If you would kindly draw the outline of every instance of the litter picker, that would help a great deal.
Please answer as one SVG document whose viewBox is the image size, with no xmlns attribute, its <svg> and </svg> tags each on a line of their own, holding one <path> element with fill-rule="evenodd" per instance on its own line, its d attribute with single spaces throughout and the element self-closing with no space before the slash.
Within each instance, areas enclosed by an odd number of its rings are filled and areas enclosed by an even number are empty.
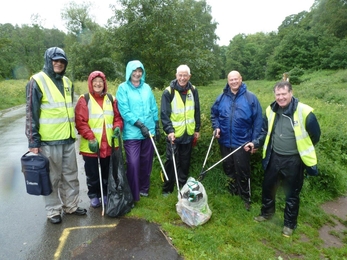
<svg viewBox="0 0 347 260">
<path fill-rule="evenodd" d="M 175 158 L 174 151 L 174 149 L 171 138 L 169 138 L 169 141 L 171 146 L 172 158 L 173 162 L 174 170 L 176 181 L 178 194 L 179 194 L 182 199 L 182 195 L 179 188 L 179 183 L 177 170 Z"/>
<path fill-rule="evenodd" d="M 217 165 L 221 162 L 228 158 L 230 156 L 247 144 L 249 142 L 246 142 L 224 157 L 213 165 L 204 171 L 200 173 L 199 178 L 198 176 L 198 181 L 202 181 L 204 178 L 207 172 L 208 171 L 215 167 Z"/>
<path fill-rule="evenodd" d="M 161 166 L 164 174 L 167 181 L 169 180 L 166 173 L 164 166 L 162 162 L 158 151 L 152 136 L 150 134 L 150 138 L 151 140 L 156 153 Z"/>
<path fill-rule="evenodd" d="M 101 169 L 100 154 L 100 151 L 99 148 L 97 153 L 98 155 L 98 159 L 99 175 L 100 189 L 101 193 L 101 197 L 102 211 L 102 216 L 104 216 L 105 209 L 104 204 L 103 186 L 102 174 Z"/>
<path fill-rule="evenodd" d="M 202 173 L 206 163 L 210 150 L 212 146 L 212 144 L 214 140 L 216 132 L 216 130 L 214 130 L 213 133 L 212 137 L 207 153 L 204 161 L 203 164 L 200 174 Z"/>
</svg>

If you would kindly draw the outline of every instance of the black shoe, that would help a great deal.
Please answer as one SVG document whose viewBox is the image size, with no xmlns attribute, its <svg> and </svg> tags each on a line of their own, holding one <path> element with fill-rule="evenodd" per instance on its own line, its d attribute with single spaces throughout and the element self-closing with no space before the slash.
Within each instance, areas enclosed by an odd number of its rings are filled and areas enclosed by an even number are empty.
<svg viewBox="0 0 347 260">
<path fill-rule="evenodd" d="M 56 215 L 49 218 L 49 219 L 52 224 L 58 224 L 62 222 L 62 220 L 61 215 Z"/>
<path fill-rule="evenodd" d="M 82 208 L 78 207 L 74 212 L 70 213 L 67 214 L 74 215 L 79 215 L 77 216 L 85 215 L 87 212 L 87 210 Z"/>
</svg>

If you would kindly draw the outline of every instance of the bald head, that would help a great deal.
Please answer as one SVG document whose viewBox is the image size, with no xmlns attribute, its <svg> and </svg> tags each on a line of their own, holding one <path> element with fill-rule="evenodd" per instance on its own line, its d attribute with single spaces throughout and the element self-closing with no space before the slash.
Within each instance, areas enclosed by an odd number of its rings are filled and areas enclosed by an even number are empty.
<svg viewBox="0 0 347 260">
<path fill-rule="evenodd" d="M 227 81 L 232 93 L 236 94 L 238 92 L 240 85 L 241 87 L 242 82 L 242 78 L 241 74 L 237 71 L 233 71 L 229 72 Z"/>
</svg>

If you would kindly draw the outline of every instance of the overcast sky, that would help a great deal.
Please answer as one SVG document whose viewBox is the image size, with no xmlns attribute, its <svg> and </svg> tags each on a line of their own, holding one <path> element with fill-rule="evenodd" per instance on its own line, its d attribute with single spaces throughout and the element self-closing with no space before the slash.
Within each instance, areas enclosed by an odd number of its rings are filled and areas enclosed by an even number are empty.
<svg viewBox="0 0 347 260">
<path fill-rule="evenodd" d="M 220 39 L 218 45 L 228 45 L 230 40 L 236 35 L 240 33 L 251 34 L 258 32 L 267 32 L 276 31 L 286 17 L 292 14 L 296 14 L 304 10 L 309 11 L 315 0 L 218 0 L 207 0 L 207 2 L 212 8 L 212 14 L 213 18 L 218 24 L 216 32 Z M 0 12 L 0 24 L 11 23 L 14 25 L 31 24 L 31 14 L 39 14 L 43 21 L 42 26 L 46 28 L 57 28 L 61 30 L 65 30 L 64 25 L 61 19 L 61 11 L 65 5 L 72 1 L 68 0 L 53 1 L 51 0 L 6 0 L 6 4 L 3 3 Z M 107 21 L 112 15 L 108 5 L 116 1 L 104 0 L 100 0 L 96 1 L 90 0 L 93 4 L 94 8 L 91 10 L 91 14 L 100 25 L 105 25 Z M 76 3 L 82 3 L 84 0 L 75 0 Z"/>
</svg>

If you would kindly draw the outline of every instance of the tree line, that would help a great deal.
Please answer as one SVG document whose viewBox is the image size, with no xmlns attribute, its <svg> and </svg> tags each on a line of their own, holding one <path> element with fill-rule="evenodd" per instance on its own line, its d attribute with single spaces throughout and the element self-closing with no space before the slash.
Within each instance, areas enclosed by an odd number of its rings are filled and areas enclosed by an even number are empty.
<svg viewBox="0 0 347 260">
<path fill-rule="evenodd" d="M 91 71 L 100 70 L 104 72 L 109 80 L 124 80 L 126 62 L 137 59 L 145 65 L 147 82 L 153 87 L 163 89 L 174 77 L 176 67 L 180 64 L 187 64 L 191 69 L 193 82 L 197 85 L 206 85 L 214 80 L 225 78 L 229 71 L 238 70 L 245 80 L 267 79 L 269 80 L 280 79 L 285 71 L 289 74 L 293 83 L 300 83 L 300 77 L 305 71 L 347 69 L 347 0 L 316 0 L 309 12 L 305 11 L 285 17 L 277 32 L 248 34 L 238 34 L 225 46 L 217 46 L 218 37 L 215 32 L 217 25 L 212 16 L 210 7 L 205 0 L 117 0 L 115 5 L 111 6 L 113 16 L 108 19 L 108 24 L 104 27 L 97 24 L 89 13 L 92 3 L 77 4 L 71 1 L 63 10 L 61 16 L 66 25 L 67 33 L 56 29 L 47 29 L 40 25 L 40 18 L 37 14 L 30 25 L 0 24 L 0 79 L 26 79 L 43 68 L 43 53 L 48 47 L 59 46 L 65 50 L 69 59 L 67 74 L 74 80 L 86 80 Z M 252 23 L 248 18 L 247 22 Z"/>
</svg>

